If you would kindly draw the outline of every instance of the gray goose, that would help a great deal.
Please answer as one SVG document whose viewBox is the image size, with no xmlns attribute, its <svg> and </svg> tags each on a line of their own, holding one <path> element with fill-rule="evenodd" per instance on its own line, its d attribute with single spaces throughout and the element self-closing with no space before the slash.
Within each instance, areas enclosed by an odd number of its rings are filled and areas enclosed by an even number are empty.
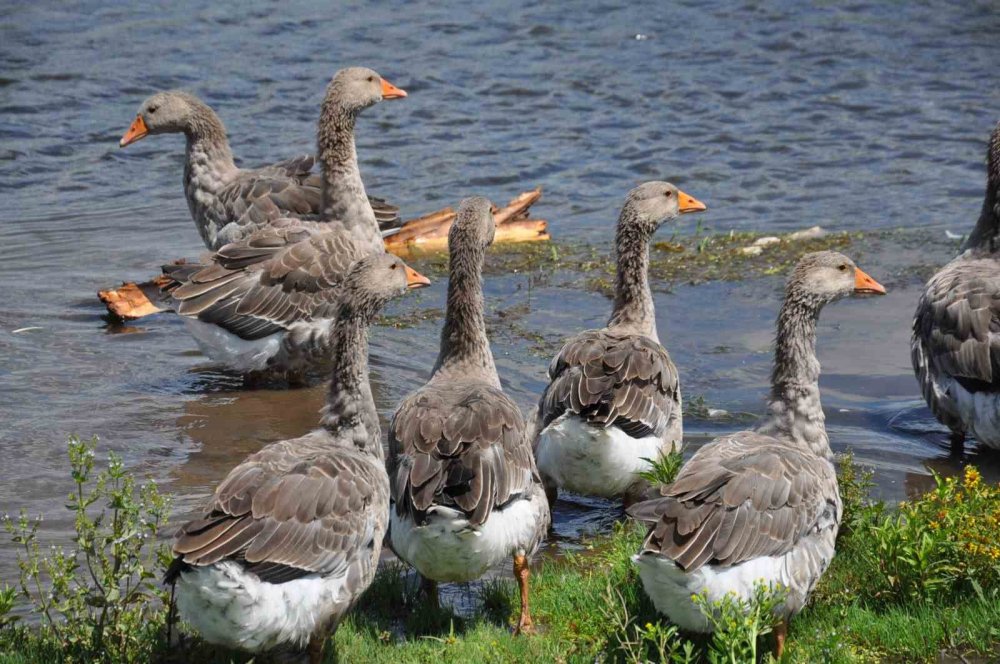
<svg viewBox="0 0 1000 664">
<path fill-rule="evenodd" d="M 330 323 L 337 307 L 339 282 L 352 262 L 365 254 L 384 252 L 384 245 L 358 172 L 353 130 L 356 113 L 382 99 L 386 82 L 370 69 L 352 68 L 340 71 L 330 83 L 322 107 L 317 134 L 318 152 L 322 167 L 321 197 L 324 221 L 276 218 L 243 240 L 223 246 L 204 264 L 166 266 L 170 307 L 181 315 L 202 351 L 212 359 L 236 371 L 253 376 L 282 373 L 298 376 L 328 355 Z"/>
<path fill-rule="evenodd" d="M 513 569 L 521 590 L 521 610 L 516 633 L 532 630 L 528 597 L 528 560 L 548 530 L 550 512 L 533 461 L 522 415 L 516 403 L 502 391 L 485 328 L 481 270 L 486 250 L 493 240 L 495 229 L 489 200 L 471 197 L 461 202 L 456 220 L 449 232 L 450 266 L 446 319 L 441 336 L 440 352 L 428 383 L 403 400 L 390 424 L 388 468 L 392 490 L 390 543 L 397 556 L 420 571 L 432 602 L 437 603 L 436 582 L 463 582 L 479 578 L 491 567 L 513 555 Z"/>
<path fill-rule="evenodd" d="M 911 345 L 911 359 L 923 396 L 937 419 L 951 429 L 953 449 L 961 450 L 966 434 L 972 434 L 982 446 L 1000 451 L 1000 122 L 992 133 L 987 154 L 987 186 L 981 213 L 974 229 L 962 246 L 962 253 L 932 277 L 919 301 L 914 318 Z"/>
<path fill-rule="evenodd" d="M 183 184 L 189 209 L 205 245 L 212 250 L 242 239 L 277 219 L 287 216 L 333 218 L 346 214 L 372 214 L 363 207 L 370 207 L 383 230 L 394 229 L 400 222 L 397 208 L 378 198 L 366 197 L 363 190 L 351 185 L 353 180 L 360 180 L 356 161 L 344 163 L 339 173 L 343 186 L 329 192 L 328 200 L 322 201 L 322 174 L 312 172 L 317 160 L 313 156 L 303 155 L 255 169 L 244 169 L 236 166 L 223 122 L 210 107 L 192 94 L 180 91 L 167 91 L 154 94 L 142 103 L 133 122 L 120 141 L 120 146 L 125 147 L 149 135 L 182 132 L 186 138 L 186 153 Z M 368 69 L 352 68 L 339 72 L 345 76 L 372 77 L 382 93 L 368 103 L 405 97 L 406 93 Z"/>
<path fill-rule="evenodd" d="M 661 496 L 630 507 L 629 514 L 650 528 L 635 561 L 645 590 L 658 610 L 683 629 L 704 632 L 711 629 L 691 597 L 705 592 L 712 602 L 732 593 L 744 601 L 754 596 L 754 584 L 781 585 L 788 593 L 780 610 L 784 620 L 777 631 L 777 656 L 783 647 L 787 618 L 802 609 L 810 592 L 833 558 L 842 505 L 822 410 L 818 380 L 821 369 L 815 353 L 816 325 L 823 305 L 853 293 L 882 293 L 886 290 L 841 253 L 826 251 L 804 255 L 788 280 L 785 297 L 778 319 L 768 412 L 755 429 L 723 436 L 702 447 L 683 467 L 674 483 L 661 489 Z"/>
<path fill-rule="evenodd" d="M 389 502 L 389 482 L 384 465 L 379 422 L 368 379 L 368 326 L 388 299 L 430 282 L 391 254 L 379 254 L 359 259 L 345 279 L 331 351 L 333 365 L 328 399 L 318 429 L 302 437 L 270 444 L 235 467 L 217 488 L 203 515 L 182 527 L 172 549 L 176 557 L 167 573 L 166 582 L 174 583 L 179 614 L 209 642 L 255 653 L 276 650 L 308 655 L 310 662 L 320 662 L 325 641 L 374 577 L 387 525 Z"/>
<path fill-rule="evenodd" d="M 653 301 L 648 282 L 649 244 L 659 225 L 682 214 L 705 210 L 705 205 L 666 182 L 646 182 L 629 192 L 619 218 L 616 235 L 617 270 L 613 311 L 606 328 L 586 331 L 570 339 L 551 362 L 548 372 L 550 381 L 539 402 L 535 424 L 534 454 L 551 500 L 559 488 L 582 494 L 635 499 L 643 484 L 636 474 L 648 467 L 651 460 L 680 447 L 682 430 L 680 385 L 676 368 L 658 339 Z"/>
</svg>

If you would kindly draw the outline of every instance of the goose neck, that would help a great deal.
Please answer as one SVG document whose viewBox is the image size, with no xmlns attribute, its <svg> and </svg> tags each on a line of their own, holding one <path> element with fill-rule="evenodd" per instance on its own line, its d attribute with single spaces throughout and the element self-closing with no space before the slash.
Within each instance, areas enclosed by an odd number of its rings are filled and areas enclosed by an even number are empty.
<svg viewBox="0 0 1000 664">
<path fill-rule="evenodd" d="M 321 425 L 331 434 L 339 439 L 348 440 L 363 451 L 382 457 L 381 437 L 378 416 L 369 381 L 368 356 L 368 324 L 361 316 L 344 316 L 333 323 L 331 350 L 333 361 L 327 401 L 321 416 Z"/>
<path fill-rule="evenodd" d="M 442 380 L 467 377 L 473 375 L 482 377 L 499 387 L 499 382 L 486 331 L 485 323 L 482 269 L 485 258 L 485 248 L 470 244 L 452 247 L 450 258 L 446 320 L 442 330 L 439 355 L 433 371 L 433 380 Z"/>
<path fill-rule="evenodd" d="M 650 232 L 643 228 L 639 221 L 630 210 L 624 210 L 616 234 L 616 262 L 615 297 L 613 311 L 608 323 L 608 327 L 625 328 L 658 341 L 655 318 L 655 310 L 648 280 Z"/>
<path fill-rule="evenodd" d="M 318 154 L 322 169 L 320 219 L 328 221 L 338 221 L 350 232 L 369 241 L 374 249 L 383 247 L 382 241 L 375 216 L 368 199 L 358 166 L 354 132 L 356 119 L 356 113 L 339 105 L 335 100 L 327 99 L 324 103 L 318 133 Z"/>
<path fill-rule="evenodd" d="M 982 210 L 975 227 L 961 247 L 962 251 L 973 249 L 980 249 L 992 252 L 1000 251 L 1000 126 L 992 136 L 987 162 L 987 181 Z"/>
<path fill-rule="evenodd" d="M 767 413 L 758 428 L 761 432 L 793 441 L 824 457 L 831 456 L 819 390 L 820 365 L 815 353 L 816 329 L 821 303 L 789 294 L 778 317 L 772 384 Z"/>
</svg>

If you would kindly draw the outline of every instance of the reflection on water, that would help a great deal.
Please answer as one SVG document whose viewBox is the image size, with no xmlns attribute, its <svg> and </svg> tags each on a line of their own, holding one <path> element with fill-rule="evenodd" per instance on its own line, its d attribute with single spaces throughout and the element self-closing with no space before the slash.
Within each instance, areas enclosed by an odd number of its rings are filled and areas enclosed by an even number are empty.
<svg viewBox="0 0 1000 664">
<path fill-rule="evenodd" d="M 359 122 L 359 155 L 372 191 L 390 198 L 410 217 L 474 193 L 504 201 L 527 186 L 542 185 L 546 194 L 537 208 L 557 237 L 588 242 L 604 253 L 623 193 L 641 179 L 669 178 L 710 206 L 701 221 L 710 228 L 782 231 L 819 224 L 835 230 L 930 228 L 929 234 L 851 246 L 850 253 L 891 291 L 881 300 L 840 302 L 824 314 L 820 335 L 824 398 L 833 445 L 876 467 L 879 493 L 894 500 L 926 486 L 928 469 L 951 474 L 971 460 L 997 478 L 997 462 L 976 455 L 950 460 L 945 435 L 920 402 L 908 360 L 909 323 L 921 281 L 954 252 L 943 231 L 967 231 L 981 206 L 983 144 L 1000 108 L 996 40 L 1000 17 L 991 3 L 822 4 L 691 1 L 628 6 L 595 0 L 574 11 L 515 0 L 474 7 L 453 3 L 337 7 L 312 1 L 241 4 L 237 23 L 232 8 L 177 3 L 151 11 L 88 1 L 72 5 L 12 4 L 3 8 L 0 95 L 0 225 L 2 302 L 0 306 L 0 510 L 45 513 L 47 536 L 62 537 L 68 524 L 57 516 L 67 489 L 65 438 L 70 433 L 101 436 L 101 449 L 119 451 L 131 468 L 164 481 L 178 496 L 178 515 L 193 510 L 232 464 L 270 441 L 303 434 L 314 426 L 323 400 L 323 385 L 297 390 L 243 390 L 239 378 L 208 369 L 178 320 L 163 315 L 126 328 L 106 326 L 93 292 L 121 280 L 147 277 L 159 263 L 201 252 L 180 188 L 183 140 L 176 136 L 152 137 L 123 151 L 116 144 L 141 100 L 156 88 L 185 87 L 205 97 L 223 115 L 239 156 L 252 165 L 312 150 L 317 107 L 327 79 L 342 64 L 370 64 L 411 92 L 405 102 L 372 109 Z M 761 412 L 781 280 L 776 278 L 681 287 L 656 295 L 661 335 L 680 368 L 685 394 L 730 411 Z M 610 303 L 597 294 L 521 273 L 489 278 L 487 300 L 529 333 L 554 340 L 603 323 Z M 376 329 L 372 341 L 374 388 L 382 417 L 424 380 L 437 352 L 438 323 L 429 320 L 408 329 Z M 527 336 L 498 327 L 493 346 L 506 388 L 527 412 L 541 391 L 548 359 Z M 557 505 L 555 548 L 572 548 L 583 533 L 604 530 L 620 513 L 616 505 L 572 500 Z M 394 313 L 444 306 L 444 282 L 392 304 Z M 731 425 L 687 419 L 688 451 Z M 1 545 L 0 577 L 10 578 L 12 551 Z"/>
</svg>

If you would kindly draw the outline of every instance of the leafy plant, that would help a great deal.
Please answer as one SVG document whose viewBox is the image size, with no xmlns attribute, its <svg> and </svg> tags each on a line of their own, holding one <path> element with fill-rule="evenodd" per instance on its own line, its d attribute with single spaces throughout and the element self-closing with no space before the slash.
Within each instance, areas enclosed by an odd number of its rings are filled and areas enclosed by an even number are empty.
<svg viewBox="0 0 1000 664">
<path fill-rule="evenodd" d="M 708 620 L 713 630 L 707 656 L 709 664 L 738 664 L 758 661 L 758 645 L 761 637 L 771 633 L 780 620 L 776 612 L 787 596 L 787 591 L 779 586 L 772 586 L 758 581 L 754 587 L 754 595 L 746 601 L 731 594 L 711 603 L 705 594 L 696 595 L 694 599 L 700 611 Z"/>
<path fill-rule="evenodd" d="M 5 583 L 3 588 L 0 592 L 0 630 L 20 620 L 20 616 L 13 614 L 18 591 Z"/>
<path fill-rule="evenodd" d="M 67 661 L 133 662 L 148 661 L 156 639 L 151 637 L 164 623 L 163 597 L 154 580 L 158 562 L 157 536 L 169 513 L 169 500 L 160 494 L 154 482 L 137 485 L 135 479 L 127 473 L 121 458 L 110 453 L 107 468 L 95 474 L 95 439 L 87 442 L 71 436 L 67 447 L 75 490 L 68 497 L 67 509 L 72 513 L 74 526 L 73 547 L 54 547 L 44 552 L 37 538 L 41 517 L 31 520 L 23 511 L 17 519 L 6 515 L 3 520 L 12 542 L 18 547 L 19 591 L 33 610 L 44 618 L 40 637 L 53 639 Z"/>
<path fill-rule="evenodd" d="M 675 479 L 683 464 L 683 458 L 681 450 L 675 450 L 656 459 L 642 458 L 651 465 L 649 468 L 638 473 L 639 477 L 649 482 L 654 486 L 671 484 Z"/>
</svg>

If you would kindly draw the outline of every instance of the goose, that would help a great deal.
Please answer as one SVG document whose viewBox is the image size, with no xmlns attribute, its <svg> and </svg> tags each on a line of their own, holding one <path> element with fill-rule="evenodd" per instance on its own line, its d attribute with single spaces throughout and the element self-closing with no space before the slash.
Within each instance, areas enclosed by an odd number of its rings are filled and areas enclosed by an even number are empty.
<svg viewBox="0 0 1000 664">
<path fill-rule="evenodd" d="M 953 449 L 961 451 L 967 434 L 971 434 L 986 449 L 1000 450 L 1000 122 L 992 131 L 987 156 L 987 186 L 981 213 L 975 227 L 961 248 L 962 253 L 933 276 L 927 284 L 916 308 L 911 341 L 911 360 L 924 398 L 937 419 L 950 429 Z"/>
<path fill-rule="evenodd" d="M 142 103 L 133 122 L 120 140 L 119 147 L 126 147 L 150 135 L 181 132 L 187 137 L 183 184 L 189 209 L 204 243 L 212 251 L 228 243 L 240 240 L 278 218 L 292 216 L 331 219 L 346 215 L 374 216 L 385 230 L 399 225 L 398 209 L 381 199 L 366 196 L 360 180 L 354 148 L 353 127 L 357 113 L 382 100 L 404 98 L 407 94 L 370 69 L 356 67 L 340 70 L 330 86 L 357 88 L 355 95 L 341 95 L 343 109 L 336 127 L 338 143 L 338 168 L 324 177 L 335 186 L 328 187 L 325 199 L 321 182 L 323 175 L 312 172 L 317 159 L 309 155 L 295 157 L 256 169 L 246 169 L 236 166 L 224 124 L 209 106 L 191 93 L 174 90 L 155 93 Z"/>
<path fill-rule="evenodd" d="M 345 278 L 331 353 L 333 365 L 327 403 L 316 430 L 299 438 L 273 443 L 240 462 L 218 486 L 202 517 L 186 523 L 173 544 L 174 558 L 165 579 L 174 586 L 179 615 L 211 643 L 255 653 L 278 650 L 307 656 L 310 663 L 320 662 L 326 640 L 374 577 L 387 525 L 389 505 L 389 481 L 385 470 L 380 428 L 368 378 L 368 327 L 385 302 L 407 290 L 430 283 L 392 254 L 375 254 L 359 259 Z"/>
<path fill-rule="evenodd" d="M 330 324 L 337 308 L 339 283 L 351 264 L 364 254 L 385 252 L 381 234 L 366 198 L 364 186 L 358 173 L 353 129 L 356 112 L 382 99 L 386 83 L 376 73 L 359 67 L 340 71 L 329 84 L 320 115 L 317 143 L 322 169 L 321 196 L 324 222 L 279 216 L 242 240 L 225 245 L 201 263 L 164 266 L 169 307 L 179 314 L 204 354 L 228 368 L 246 375 L 250 383 L 271 375 L 287 374 L 291 383 L 300 380 L 303 373 L 329 357 Z M 356 199 L 356 205 L 342 206 L 342 202 Z"/>
<path fill-rule="evenodd" d="M 631 501 L 644 484 L 636 474 L 649 466 L 649 461 L 680 447 L 682 430 L 681 397 L 677 369 L 658 339 L 653 301 L 648 281 L 649 245 L 658 226 L 680 215 L 705 210 L 707 206 L 667 182 L 647 182 L 630 191 L 618 219 L 615 244 L 617 266 L 614 307 L 606 328 L 585 331 L 567 341 L 548 367 L 549 382 L 539 401 L 535 420 L 534 455 L 551 501 L 559 489 L 609 498 L 619 496 Z"/>
<path fill-rule="evenodd" d="M 522 415 L 516 403 L 502 391 L 485 328 L 481 271 L 487 247 L 493 242 L 495 229 L 489 201 L 475 196 L 461 201 L 457 219 L 449 231 L 450 265 L 446 319 L 441 335 L 440 351 L 428 383 L 407 397 L 397 409 L 388 430 L 389 452 L 387 464 L 391 484 L 390 545 L 397 556 L 421 573 L 432 603 L 437 604 L 436 582 L 465 582 L 481 577 L 487 570 L 512 556 L 514 574 L 520 586 L 521 609 L 515 633 L 532 632 L 528 595 L 529 559 L 548 530 L 551 514 L 533 461 Z"/>
<path fill-rule="evenodd" d="M 686 631 L 707 632 L 711 627 L 692 598 L 705 592 L 710 601 L 718 601 L 730 593 L 743 600 L 751 599 L 756 582 L 782 587 L 787 594 L 778 610 L 783 620 L 777 629 L 776 655 L 780 658 L 789 617 L 801 610 L 809 594 L 833 558 L 842 505 L 824 421 L 818 382 L 820 366 L 815 353 L 816 324 L 823 305 L 853 293 L 885 293 L 885 289 L 840 252 L 826 251 L 804 255 L 789 278 L 778 319 L 771 392 L 767 412 L 755 429 L 721 436 L 698 450 L 681 470 L 674 483 L 660 490 L 661 496 L 631 506 L 628 514 L 650 527 L 639 552 L 634 558 L 644 588 L 657 610 Z"/>
</svg>

